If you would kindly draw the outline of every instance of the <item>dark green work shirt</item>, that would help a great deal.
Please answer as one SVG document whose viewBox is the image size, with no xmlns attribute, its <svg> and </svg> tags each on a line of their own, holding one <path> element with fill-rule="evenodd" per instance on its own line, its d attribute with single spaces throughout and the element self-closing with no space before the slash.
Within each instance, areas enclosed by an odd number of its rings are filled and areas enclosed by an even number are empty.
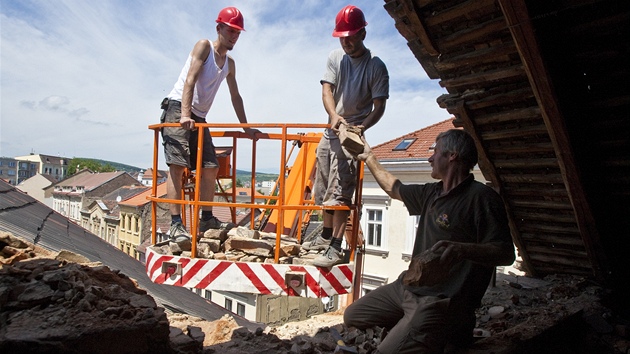
<svg viewBox="0 0 630 354">
<path fill-rule="evenodd" d="M 443 187 L 442 182 L 430 183 L 423 185 L 401 185 L 399 192 L 404 203 L 411 215 L 420 215 L 413 252 L 414 256 L 430 248 L 437 242 L 441 240 L 469 243 L 504 243 L 513 245 L 503 202 L 499 195 L 491 188 L 475 180 L 471 173 L 463 182 L 446 194 L 440 195 Z M 407 287 L 412 292 L 419 295 L 428 295 L 444 297 L 464 297 L 469 307 L 477 307 L 488 285 L 494 268 L 465 260 L 456 264 L 450 271 L 448 278 L 435 286 Z"/>
</svg>

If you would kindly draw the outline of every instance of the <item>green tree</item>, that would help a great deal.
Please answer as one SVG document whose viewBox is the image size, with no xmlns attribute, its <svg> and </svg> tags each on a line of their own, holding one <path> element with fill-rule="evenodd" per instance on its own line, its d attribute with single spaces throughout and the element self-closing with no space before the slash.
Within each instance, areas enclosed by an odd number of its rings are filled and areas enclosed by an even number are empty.
<svg viewBox="0 0 630 354">
<path fill-rule="evenodd" d="M 68 175 L 70 176 L 81 170 L 86 169 L 86 168 L 94 172 L 112 172 L 117 170 L 109 163 L 105 164 L 95 160 L 82 158 L 73 158 L 70 163 L 68 167 Z"/>
</svg>

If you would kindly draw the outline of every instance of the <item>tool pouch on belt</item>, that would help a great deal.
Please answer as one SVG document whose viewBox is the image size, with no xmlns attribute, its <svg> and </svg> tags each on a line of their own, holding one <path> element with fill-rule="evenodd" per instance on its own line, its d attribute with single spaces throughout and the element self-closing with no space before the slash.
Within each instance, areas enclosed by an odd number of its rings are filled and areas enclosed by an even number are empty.
<svg viewBox="0 0 630 354">
<path fill-rule="evenodd" d="M 165 123 L 166 111 L 168 107 L 169 98 L 167 97 L 163 99 L 161 103 L 161 108 L 163 111 L 163 112 L 160 119 L 160 123 Z"/>
</svg>

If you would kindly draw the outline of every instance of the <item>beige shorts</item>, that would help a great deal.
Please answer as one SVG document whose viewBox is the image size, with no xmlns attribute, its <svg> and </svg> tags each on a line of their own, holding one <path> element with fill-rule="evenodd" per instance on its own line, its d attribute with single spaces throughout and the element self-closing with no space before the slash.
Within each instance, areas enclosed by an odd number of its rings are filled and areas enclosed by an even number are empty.
<svg viewBox="0 0 630 354">
<path fill-rule="evenodd" d="M 342 147 L 339 139 L 330 139 L 322 137 L 317 149 L 317 163 L 316 178 L 314 186 L 315 205 L 324 205 L 336 201 L 349 206 L 352 202 L 356 186 L 357 161 Z"/>
<path fill-rule="evenodd" d="M 198 130 L 191 131 L 178 127 L 166 127 L 162 129 L 162 134 L 166 164 L 170 166 L 172 164 L 187 167 L 192 170 L 196 169 L 197 150 L 198 140 Z M 210 133 L 208 129 L 204 129 L 203 136 L 203 147 L 202 168 L 214 168 L 219 166 L 213 142 Z M 167 106 L 164 109 L 161 119 L 161 123 L 178 123 L 181 118 L 181 102 L 174 100 L 168 100 Z M 195 116 L 193 113 L 192 118 L 198 123 L 206 123 L 206 119 Z"/>
</svg>

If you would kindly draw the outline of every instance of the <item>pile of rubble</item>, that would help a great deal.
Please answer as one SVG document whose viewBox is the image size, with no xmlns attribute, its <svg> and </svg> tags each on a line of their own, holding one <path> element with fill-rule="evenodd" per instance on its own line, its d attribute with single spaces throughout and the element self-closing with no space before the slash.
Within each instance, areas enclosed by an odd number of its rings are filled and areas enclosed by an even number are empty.
<svg viewBox="0 0 630 354">
<path fill-rule="evenodd" d="M 276 233 L 271 233 L 254 230 L 244 227 L 236 227 L 231 229 L 209 229 L 197 241 L 196 258 L 246 262 L 269 263 L 275 263 Z M 298 240 L 285 235 L 281 235 L 278 264 L 289 264 L 310 265 L 318 255 L 317 251 L 310 251 L 304 250 Z M 165 255 L 176 255 L 184 257 L 191 257 L 191 240 L 185 240 L 179 243 L 168 241 L 156 244 L 153 248 L 157 253 Z"/>
<path fill-rule="evenodd" d="M 68 252 L 51 253 L 27 243 L 6 233 L 0 233 L 1 262 L 0 275 L 0 352 L 7 353 L 124 353 L 167 352 L 171 350 L 169 338 L 169 323 L 163 308 L 158 307 L 154 299 L 143 290 L 138 288 L 137 283 L 123 274 L 98 264 L 89 263 L 84 257 Z"/>
<path fill-rule="evenodd" d="M 343 326 L 343 312 L 330 313 L 314 316 L 305 321 L 287 323 L 276 327 L 257 328 L 254 332 L 240 326 L 229 316 L 210 322 L 187 315 L 168 313 L 131 279 L 98 263 L 90 263 L 82 256 L 66 252 L 48 252 L 5 233 L 0 233 L 0 353 L 180 353 L 315 353 L 330 354 L 340 352 L 337 332 L 350 352 L 372 353 L 387 334 L 385 329 L 378 327 L 360 330 Z M 603 353 L 630 354 L 630 323 L 605 305 L 607 290 L 579 276 L 550 276 L 543 279 L 498 275 L 495 286 L 489 288 L 477 313 L 476 343 L 465 353 Z"/>
</svg>

